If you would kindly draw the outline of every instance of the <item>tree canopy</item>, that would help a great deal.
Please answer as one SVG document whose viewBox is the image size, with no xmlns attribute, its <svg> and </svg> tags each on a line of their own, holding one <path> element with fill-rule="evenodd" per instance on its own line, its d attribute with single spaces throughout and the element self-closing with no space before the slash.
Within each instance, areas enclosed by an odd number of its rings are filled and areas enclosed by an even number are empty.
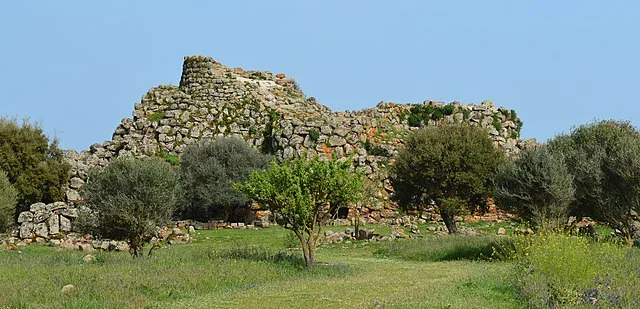
<svg viewBox="0 0 640 309">
<path fill-rule="evenodd" d="M 504 154 L 495 147 L 487 131 L 479 127 L 461 124 L 427 127 L 414 131 L 406 138 L 391 171 L 391 181 L 395 191 L 394 198 L 402 209 L 420 209 L 434 202 L 450 233 L 456 233 L 457 229 L 454 218 L 462 209 L 471 210 L 485 210 L 487 206 L 487 199 L 493 195 L 495 189 L 493 182 L 497 169 L 504 160 Z"/>
<path fill-rule="evenodd" d="M 87 207 L 95 212 L 97 225 L 94 232 L 99 236 L 111 239 L 128 240 L 132 255 L 136 257 L 141 256 L 143 247 L 155 234 L 156 226 L 167 222 L 175 211 L 178 176 L 170 164 L 159 158 L 151 158 L 140 160 L 130 159 L 117 159 L 109 163 L 104 169 L 91 171 L 83 192 Z"/>
<path fill-rule="evenodd" d="M 356 202 L 360 199 L 363 186 L 361 173 L 350 170 L 350 165 L 348 161 L 341 162 L 336 160 L 324 161 L 316 157 L 312 159 L 297 158 L 290 161 L 286 161 L 279 165 L 272 163 L 268 170 L 262 171 L 254 171 L 246 182 L 234 186 L 262 206 L 270 210 L 278 217 L 280 222 L 284 227 L 293 231 L 301 243 L 307 267 L 311 269 L 315 263 L 315 252 L 320 234 L 321 228 L 331 217 L 339 207 L 344 207 Z"/>
</svg>

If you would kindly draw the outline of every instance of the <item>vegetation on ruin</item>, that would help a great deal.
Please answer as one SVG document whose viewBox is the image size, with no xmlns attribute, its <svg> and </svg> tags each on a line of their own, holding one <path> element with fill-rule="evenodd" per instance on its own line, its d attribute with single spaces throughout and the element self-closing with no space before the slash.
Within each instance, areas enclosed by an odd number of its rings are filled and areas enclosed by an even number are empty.
<svg viewBox="0 0 640 309">
<path fill-rule="evenodd" d="M 418 127 L 425 123 L 429 120 L 439 120 L 448 115 L 452 115 L 456 108 L 453 104 L 448 104 L 443 106 L 423 105 L 414 105 L 410 108 L 410 112 L 408 116 L 408 122 L 410 126 L 414 127 Z"/>
</svg>

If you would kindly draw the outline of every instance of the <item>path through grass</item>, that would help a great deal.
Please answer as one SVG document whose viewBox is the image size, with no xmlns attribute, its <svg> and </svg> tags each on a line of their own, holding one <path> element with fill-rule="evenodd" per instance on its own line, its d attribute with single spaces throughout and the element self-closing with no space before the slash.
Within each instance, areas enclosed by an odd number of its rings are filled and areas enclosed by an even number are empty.
<svg viewBox="0 0 640 309">
<path fill-rule="evenodd" d="M 503 262 L 489 262 L 464 260 L 435 262 L 411 261 L 374 255 L 377 244 L 359 242 L 326 246 L 319 249 L 319 265 L 311 274 L 294 261 L 301 254 L 296 250 L 280 256 L 272 254 L 282 249 L 288 232 L 280 228 L 270 228 L 258 231 L 234 230 L 201 231 L 193 244 L 169 247 L 158 250 L 155 257 L 134 260 L 126 253 L 96 253 L 97 263 L 87 264 L 81 261 L 83 253 L 63 251 L 47 247 L 31 246 L 22 249 L 23 253 L 0 251 L 0 280 L 3 286 L 0 307 L 39 308 L 43 307 L 90 308 L 121 307 L 180 308 L 339 308 L 383 307 L 388 308 L 515 308 L 520 305 L 514 298 L 515 293 L 502 281 L 511 264 Z M 78 289 L 73 295 L 63 295 L 60 291 L 65 284 L 73 284 Z M 252 247 L 249 253 L 242 251 Z M 229 257 L 234 251 L 237 257 Z"/>
</svg>

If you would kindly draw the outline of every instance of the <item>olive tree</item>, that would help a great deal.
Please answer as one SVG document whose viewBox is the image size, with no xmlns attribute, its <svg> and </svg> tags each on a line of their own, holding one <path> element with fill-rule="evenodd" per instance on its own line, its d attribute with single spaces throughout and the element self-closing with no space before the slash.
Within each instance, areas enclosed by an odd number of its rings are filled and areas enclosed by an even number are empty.
<svg viewBox="0 0 640 309">
<path fill-rule="evenodd" d="M 0 170 L 0 233 L 5 231 L 13 224 L 14 220 L 15 206 L 17 202 L 17 192 L 10 183 L 6 174 L 4 171 Z"/>
<path fill-rule="evenodd" d="M 488 198 L 492 196 L 495 188 L 493 182 L 497 169 L 504 159 L 504 153 L 495 147 L 487 131 L 479 127 L 461 124 L 427 127 L 411 132 L 404 142 L 404 146 L 400 149 L 391 171 L 391 181 L 395 191 L 393 198 L 398 202 L 401 209 L 419 209 L 434 203 L 450 234 L 458 232 L 454 217 L 462 210 L 486 210 Z"/>
<path fill-rule="evenodd" d="M 570 134 L 561 135 L 550 141 L 549 145 L 554 151 L 563 153 L 569 172 L 574 176 L 575 200 L 572 204 L 571 211 L 575 216 L 589 216 L 606 223 L 612 228 L 618 230 L 620 235 L 630 242 L 637 230 L 635 226 L 640 210 L 640 132 L 628 122 L 610 120 L 606 120 L 580 126 L 572 130 Z"/>
<path fill-rule="evenodd" d="M 111 239 L 128 241 L 133 258 L 141 256 L 144 245 L 154 236 L 157 225 L 165 223 L 169 220 L 175 210 L 178 175 L 168 163 L 159 158 L 151 158 L 140 160 L 129 158 L 114 160 L 101 170 L 92 170 L 83 191 L 86 202 L 86 206 L 94 212 L 97 219 L 97 226 L 94 232 L 99 236 Z"/>
<path fill-rule="evenodd" d="M 181 208 L 183 215 L 187 217 L 206 220 L 215 217 L 227 220 L 230 214 L 234 214 L 239 209 L 247 208 L 249 201 L 243 194 L 231 186 L 231 182 L 239 182 L 246 181 L 253 170 L 266 168 L 270 160 L 270 156 L 261 153 L 241 139 L 224 137 L 195 144 L 187 147 L 181 157 L 180 172 L 180 179 L 181 195 L 179 204 Z"/>
<path fill-rule="evenodd" d="M 38 202 L 49 203 L 64 200 L 65 194 L 65 186 L 69 180 L 70 165 L 64 161 L 62 152 L 58 147 L 55 138 L 51 143 L 39 126 L 25 121 L 20 124 L 14 120 L 0 118 L 0 169 L 5 171 L 10 182 L 17 191 L 17 206 L 13 213 L 15 215 L 32 204 Z"/>
<path fill-rule="evenodd" d="M 309 160 L 302 158 L 297 158 L 290 161 L 286 161 L 279 165 L 272 163 L 268 170 L 260 171 L 254 171 L 246 182 L 235 184 L 235 187 L 264 207 L 272 211 L 279 219 L 281 224 L 295 233 L 301 244 L 307 268 L 312 269 L 315 263 L 315 253 L 322 228 L 331 218 L 332 214 L 340 207 L 346 207 L 360 199 L 363 186 L 361 173 L 350 170 L 349 162 L 342 162 L 335 160 L 323 161 L 316 157 Z"/>
<path fill-rule="evenodd" d="M 534 149 L 523 151 L 512 161 L 501 168 L 496 179 L 496 203 L 498 207 L 510 213 L 516 214 L 528 221 L 535 227 L 539 229 L 554 229 L 565 223 L 569 212 L 570 205 L 574 200 L 574 191 L 573 178 L 565 164 L 562 154 L 552 152 L 547 145 Z"/>
</svg>

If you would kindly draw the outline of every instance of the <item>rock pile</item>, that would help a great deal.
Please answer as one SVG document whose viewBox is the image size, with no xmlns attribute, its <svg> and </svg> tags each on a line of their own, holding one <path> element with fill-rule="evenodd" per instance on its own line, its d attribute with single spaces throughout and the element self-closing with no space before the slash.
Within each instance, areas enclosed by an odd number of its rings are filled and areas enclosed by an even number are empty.
<svg viewBox="0 0 640 309">
<path fill-rule="evenodd" d="M 74 207 L 63 202 L 57 202 L 49 204 L 39 203 L 31 205 L 28 211 L 21 212 L 18 217 L 19 230 L 19 237 L 22 239 L 45 239 L 54 238 L 72 231 L 72 222 L 78 215 L 78 210 Z"/>
</svg>

